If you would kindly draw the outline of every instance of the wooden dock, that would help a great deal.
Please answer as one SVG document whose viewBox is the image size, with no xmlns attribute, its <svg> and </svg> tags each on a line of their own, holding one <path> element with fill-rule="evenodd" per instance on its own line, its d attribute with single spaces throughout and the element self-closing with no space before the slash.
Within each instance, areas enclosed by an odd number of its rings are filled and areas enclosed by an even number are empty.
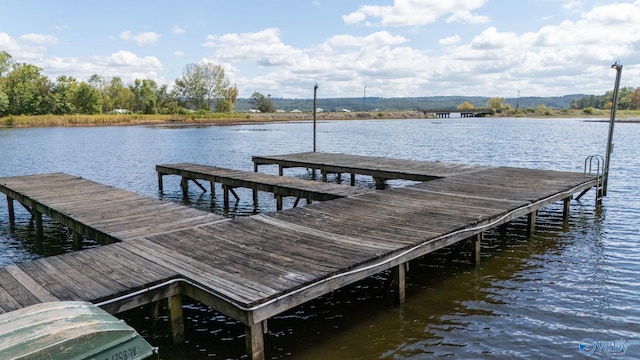
<svg viewBox="0 0 640 360">
<path fill-rule="evenodd" d="M 197 181 L 202 180 L 209 182 L 211 194 L 215 194 L 215 184 L 221 184 L 223 192 L 223 200 L 225 208 L 229 208 L 229 194 L 233 195 L 238 202 L 239 198 L 234 189 L 239 187 L 253 190 L 253 202 L 257 205 L 257 192 L 260 191 L 272 193 L 275 197 L 277 210 L 282 210 L 284 197 L 296 197 L 294 207 L 296 207 L 300 199 L 305 199 L 308 204 L 314 201 L 325 201 L 350 196 L 354 196 L 368 192 L 368 189 L 359 189 L 343 185 L 328 183 L 319 184 L 314 181 L 252 172 L 188 163 L 179 163 L 177 164 L 164 164 L 155 166 L 158 176 L 159 191 L 163 192 L 163 176 L 168 175 L 176 175 L 181 176 L 181 186 L 184 194 L 187 194 L 189 181 L 193 182 L 205 192 L 206 188 Z"/>
<path fill-rule="evenodd" d="M 321 170 L 322 180 L 326 181 L 328 172 L 339 174 L 346 173 L 351 174 L 351 186 L 355 184 L 355 174 L 372 176 L 378 189 L 383 189 L 385 180 L 398 179 L 417 181 L 428 181 L 460 174 L 477 172 L 487 168 L 483 166 L 479 166 L 436 162 L 432 162 L 390 158 L 317 152 L 305 152 L 305 153 L 265 156 L 253 156 L 254 171 L 258 172 L 260 165 L 279 165 L 279 175 L 283 175 L 283 170 L 287 168 L 309 168 Z"/>
<path fill-rule="evenodd" d="M 479 261 L 480 243 L 483 232 L 523 216 L 528 216 L 529 232 L 534 230 L 537 211 L 552 203 L 563 200 L 567 217 L 572 195 L 594 186 L 596 179 L 575 173 L 512 168 L 453 167 L 424 162 L 422 169 L 433 167 L 432 181 L 405 187 L 372 192 L 272 213 L 189 226 L 183 226 L 191 215 L 185 213 L 172 218 L 181 225 L 173 231 L 157 231 L 119 243 L 12 266 L 0 269 L 1 282 L 0 301 L 6 311 L 53 296 L 97 302 L 110 312 L 118 312 L 131 306 L 168 298 L 175 339 L 182 339 L 180 295 L 188 296 L 245 324 L 249 349 L 252 359 L 264 359 L 264 336 L 268 319 L 312 299 L 385 270 L 392 268 L 396 286 L 395 293 L 399 302 L 404 300 L 405 273 L 410 261 L 446 246 L 471 239 L 474 245 L 473 261 Z M 36 202 L 47 193 L 45 183 L 37 176 L 0 179 L 0 192 Z M 74 201 L 60 202 L 70 214 L 74 212 L 74 202 L 81 208 L 93 200 L 93 195 L 80 196 L 70 189 L 66 192 Z M 326 166 L 325 171 L 343 171 L 351 173 L 368 170 L 363 166 L 348 168 Z M 32 182 L 40 183 L 34 194 L 30 192 Z M 97 273 L 85 272 L 85 268 L 95 266 Z M 128 278 L 125 274 L 134 273 L 139 282 Z M 384 169 L 384 175 L 396 173 L 401 172 Z M 416 167 L 409 176 L 423 170 Z M 85 226 L 94 227 L 90 218 Z M 156 212 L 151 206 L 145 212 Z M 18 297 L 30 298 L 19 302 Z"/>
<path fill-rule="evenodd" d="M 7 196 L 10 224 L 14 223 L 14 199 L 23 205 L 35 219 L 38 233 L 42 234 L 42 214 L 66 226 L 73 232 L 75 241 L 80 245 L 82 237 L 88 237 L 103 245 L 118 241 L 125 241 L 159 232 L 173 231 L 194 226 L 221 221 L 224 217 L 172 203 L 158 200 L 63 173 L 48 174 L 2 178 L 0 182 L 0 191 Z"/>
</svg>

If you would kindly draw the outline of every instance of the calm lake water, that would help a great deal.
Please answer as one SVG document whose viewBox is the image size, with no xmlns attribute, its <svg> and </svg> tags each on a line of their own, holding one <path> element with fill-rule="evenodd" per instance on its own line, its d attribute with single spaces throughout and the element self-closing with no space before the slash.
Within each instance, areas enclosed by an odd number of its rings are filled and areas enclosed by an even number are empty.
<svg viewBox="0 0 640 360">
<path fill-rule="evenodd" d="M 511 223 L 504 232 L 489 232 L 484 240 L 481 265 L 471 266 L 468 253 L 455 254 L 447 248 L 410 264 L 406 304 L 396 307 L 384 289 L 388 275 L 384 273 L 308 303 L 270 320 L 266 344 L 267 358 L 318 359 L 423 359 L 435 356 L 454 356 L 460 358 L 537 358 L 581 357 L 580 341 L 588 337 L 600 345 L 627 344 L 626 358 L 640 358 L 640 196 L 637 188 L 640 183 L 640 125 L 616 123 L 608 198 L 599 212 L 594 208 L 593 191 L 578 202 L 573 200 L 570 220 L 563 224 L 561 203 L 553 205 L 541 211 L 535 236 L 526 239 L 524 219 Z M 0 129 L 0 177 L 60 171 L 149 196 L 183 203 L 208 211 L 223 213 L 220 198 L 213 198 L 192 186 L 187 201 L 182 200 L 178 178 L 166 177 L 164 194 L 158 194 L 155 163 L 192 162 L 253 171 L 251 155 L 271 155 L 312 150 L 312 126 L 309 122 L 231 126 L 191 127 L 168 126 L 20 129 Z M 318 123 L 318 151 L 497 166 L 501 165 L 582 172 L 585 156 L 605 153 L 608 124 L 572 119 L 445 119 L 435 120 L 351 121 Z M 185 301 L 186 344 L 175 347 L 170 344 L 166 316 L 151 322 L 148 307 L 120 315 L 160 348 L 160 359 L 245 358 L 243 326 L 201 305 Z M 0 266 L 68 251 L 71 247 L 71 236 L 65 228 L 47 220 L 44 244 L 37 244 L 27 211 L 18 211 L 16 233 L 9 233 L 6 201 L 0 199 Z M 241 200 L 228 216 L 242 216 L 275 210 L 274 197 L 262 193 L 256 210 L 249 192 L 240 193 Z M 309 178 L 309 171 L 290 169 L 284 175 Z M 357 178 L 358 186 L 374 186 L 370 178 Z M 260 171 L 276 173 L 277 168 L 262 167 Z M 406 186 L 405 182 L 392 182 L 390 186 Z M 594 345 L 588 339 L 582 345 Z"/>
</svg>

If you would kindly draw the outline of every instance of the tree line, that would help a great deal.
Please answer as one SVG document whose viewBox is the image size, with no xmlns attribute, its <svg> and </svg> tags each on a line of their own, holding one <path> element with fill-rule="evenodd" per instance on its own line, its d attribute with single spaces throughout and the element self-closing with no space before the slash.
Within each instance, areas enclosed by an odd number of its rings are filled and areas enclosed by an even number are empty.
<svg viewBox="0 0 640 360">
<path fill-rule="evenodd" d="M 587 95 L 579 99 L 572 101 L 570 107 L 572 109 L 586 109 L 590 108 L 601 109 L 612 109 L 613 90 L 611 90 L 602 95 Z M 623 87 L 619 89 L 618 98 L 618 110 L 640 110 L 640 87 L 636 88 L 630 87 Z"/>
<path fill-rule="evenodd" d="M 230 84 L 222 67 L 211 63 L 195 63 L 186 65 L 180 78 L 176 79 L 171 90 L 165 85 L 160 85 L 149 79 L 137 79 L 126 85 L 120 77 L 107 78 L 94 74 L 85 82 L 63 74 L 52 81 L 43 74 L 43 69 L 31 64 L 15 62 L 7 51 L 0 51 L 0 116 L 10 115 L 77 114 L 137 113 L 152 114 L 181 114 L 199 110 L 203 111 L 234 112 L 237 107 L 242 111 L 253 109 L 263 112 L 273 112 L 277 109 L 289 111 L 296 109 L 312 112 L 310 99 L 280 99 L 254 92 L 250 99 L 238 99 L 238 89 Z M 466 106 L 485 106 L 495 109 L 532 107 L 535 102 L 553 108 L 590 109 L 611 109 L 612 90 L 602 95 L 571 95 L 554 98 L 522 98 L 450 97 L 382 98 L 377 97 L 361 98 L 323 98 L 317 105 L 328 111 L 340 111 L 344 109 L 360 111 L 422 110 L 432 108 L 455 108 L 459 105 Z M 640 88 L 624 87 L 619 91 L 619 110 L 640 110 Z M 488 104 L 500 100 L 500 104 Z"/>
<path fill-rule="evenodd" d="M 115 76 L 110 79 L 94 74 L 86 81 L 81 81 L 69 76 L 59 76 L 53 81 L 43 74 L 43 69 L 31 64 L 14 62 L 11 55 L 5 51 L 0 51 L 0 116 L 11 115 L 34 115 L 53 114 L 60 115 L 73 114 L 128 113 L 163 114 L 184 113 L 195 110 L 226 112 L 234 112 L 238 91 L 235 86 L 231 86 L 222 67 L 211 63 L 196 63 L 186 65 L 181 77 L 175 80 L 174 87 L 170 91 L 167 85 L 159 85 L 152 79 L 136 79 L 130 84 L 125 84 L 120 77 Z"/>
</svg>

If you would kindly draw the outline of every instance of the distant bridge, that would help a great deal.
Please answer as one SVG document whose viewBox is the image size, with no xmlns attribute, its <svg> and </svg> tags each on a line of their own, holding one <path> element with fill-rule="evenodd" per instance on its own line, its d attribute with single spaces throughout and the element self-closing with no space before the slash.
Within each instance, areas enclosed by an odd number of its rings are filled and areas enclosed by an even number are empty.
<svg viewBox="0 0 640 360">
<path fill-rule="evenodd" d="M 493 109 L 485 108 L 477 108 L 475 109 L 463 109 L 465 110 L 457 109 L 424 109 L 422 113 L 429 114 L 435 114 L 436 117 L 441 118 L 450 118 L 452 113 L 459 113 L 461 118 L 470 117 L 482 117 L 494 114 Z"/>
</svg>

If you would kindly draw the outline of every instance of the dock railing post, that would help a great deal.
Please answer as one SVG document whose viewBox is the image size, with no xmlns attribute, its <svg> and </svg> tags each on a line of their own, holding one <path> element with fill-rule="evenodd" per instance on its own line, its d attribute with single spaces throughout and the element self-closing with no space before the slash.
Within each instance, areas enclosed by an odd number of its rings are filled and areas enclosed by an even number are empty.
<svg viewBox="0 0 640 360">
<path fill-rule="evenodd" d="M 604 168 L 604 174 L 603 189 L 602 196 L 606 196 L 608 184 L 608 180 L 610 161 L 611 154 L 613 151 L 613 145 L 612 141 L 615 121 L 616 110 L 618 106 L 618 95 L 620 83 L 622 69 L 623 65 L 616 62 L 611 67 L 617 71 L 613 95 L 609 129 L 608 138 L 607 149 Z"/>
</svg>

